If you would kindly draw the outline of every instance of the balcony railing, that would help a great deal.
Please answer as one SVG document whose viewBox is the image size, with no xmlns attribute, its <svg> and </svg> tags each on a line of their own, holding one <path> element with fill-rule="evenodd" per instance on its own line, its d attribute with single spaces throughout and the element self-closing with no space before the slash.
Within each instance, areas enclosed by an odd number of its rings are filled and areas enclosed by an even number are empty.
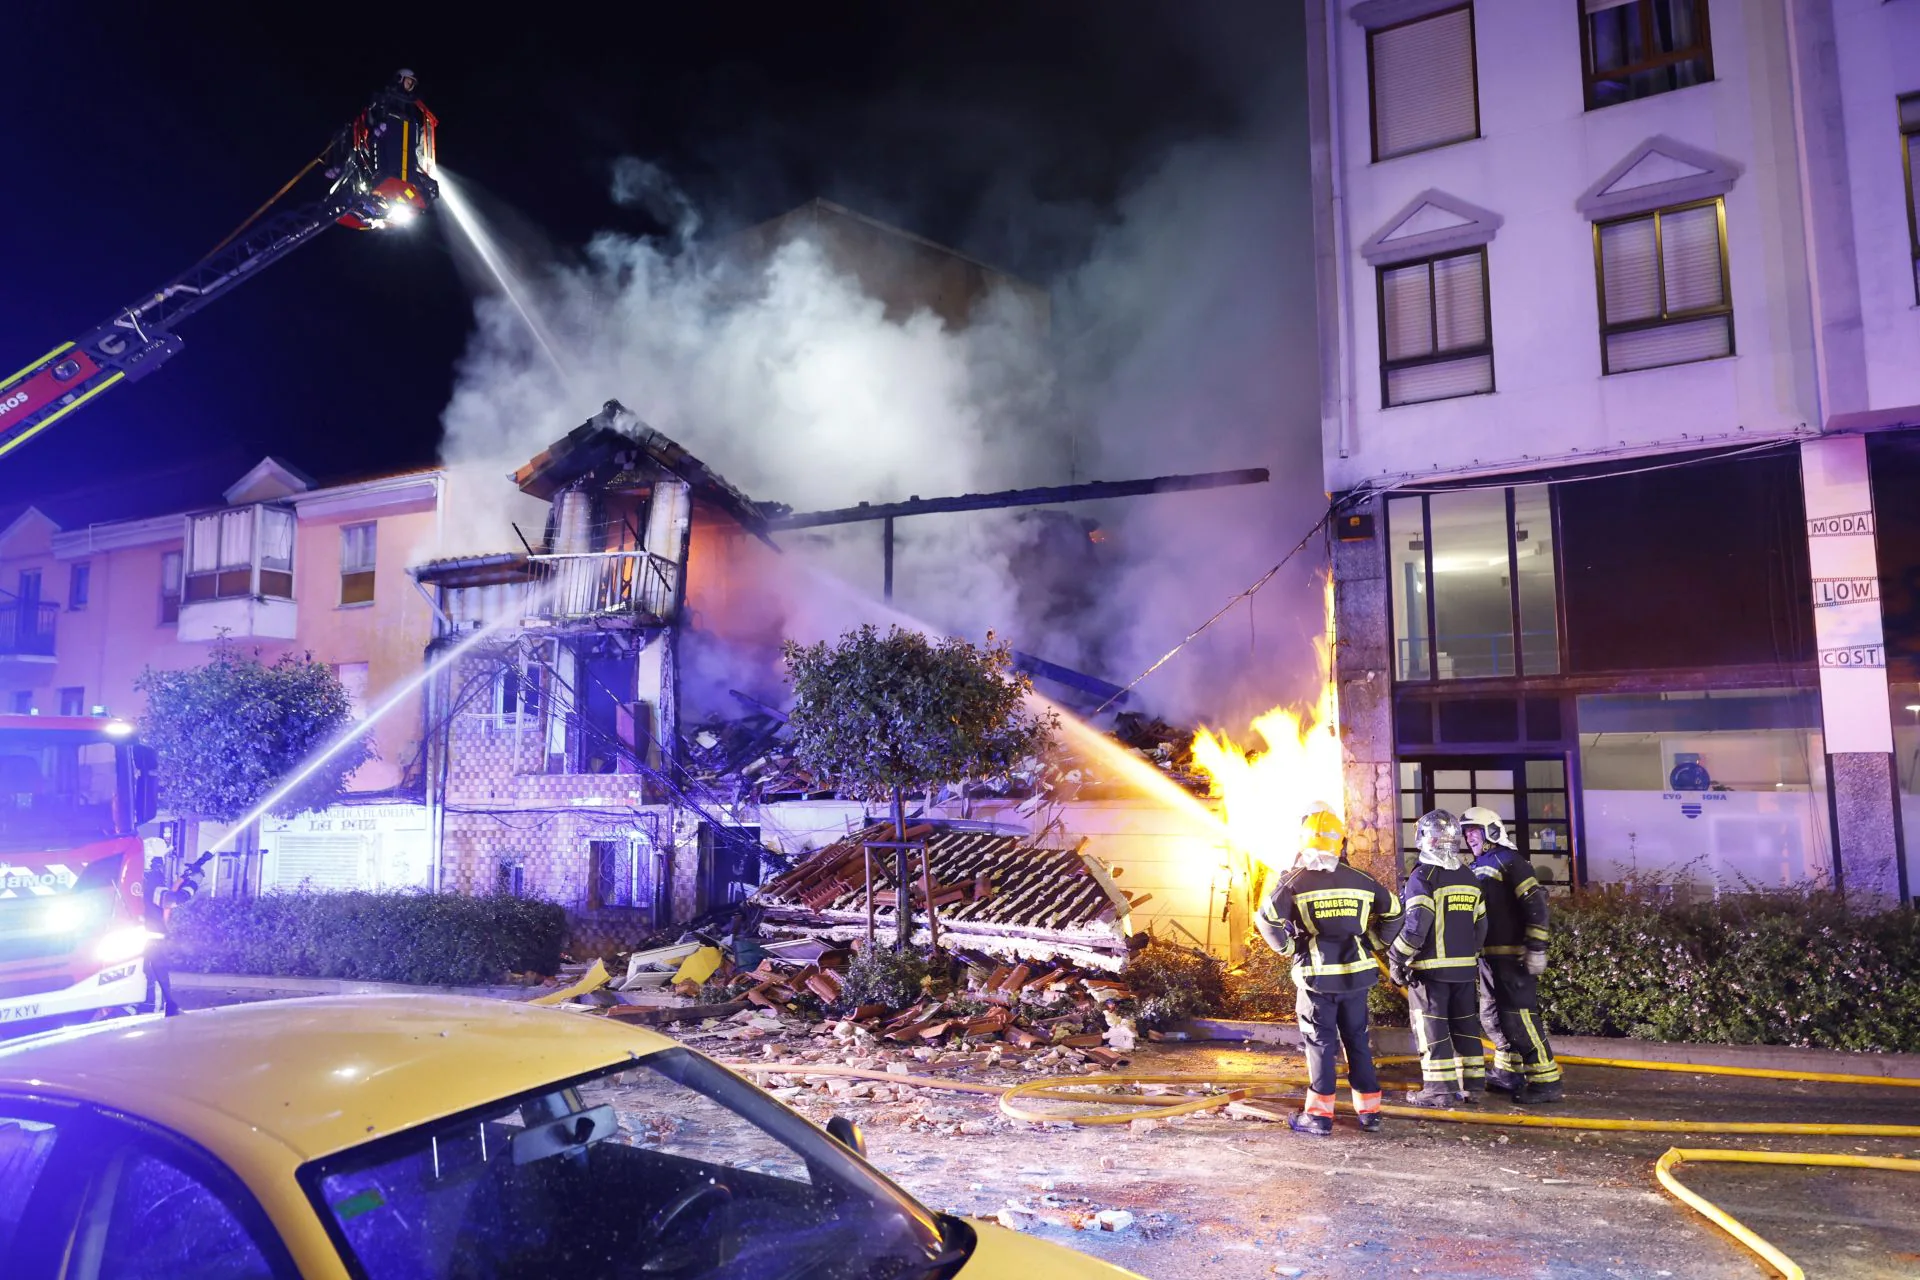
<svg viewBox="0 0 1920 1280">
<path fill-rule="evenodd" d="M 53 657 L 55 650 L 55 624 L 59 608 L 58 603 L 13 601 L 0 604 L 0 656 L 19 657 Z"/>
<path fill-rule="evenodd" d="M 552 621 L 576 621 L 601 617 L 666 622 L 674 612 L 678 597 L 678 571 L 673 561 L 639 550 L 600 553 L 539 555 L 531 558 L 542 578 L 546 593 L 536 612 Z"/>
</svg>

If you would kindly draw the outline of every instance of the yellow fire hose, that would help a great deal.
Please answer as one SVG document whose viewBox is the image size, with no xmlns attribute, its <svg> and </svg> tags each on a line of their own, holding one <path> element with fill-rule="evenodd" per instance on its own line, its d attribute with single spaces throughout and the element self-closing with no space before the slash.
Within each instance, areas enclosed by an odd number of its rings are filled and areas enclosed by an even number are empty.
<svg viewBox="0 0 1920 1280">
<path fill-rule="evenodd" d="M 1304 1075 L 1194 1075 L 1114 1074 L 1045 1077 L 1007 1087 L 826 1065 L 779 1061 L 736 1064 L 733 1069 L 750 1074 L 850 1077 L 909 1087 L 998 1095 L 1000 1111 L 1015 1120 L 1084 1126 L 1129 1125 L 1137 1120 L 1162 1121 L 1252 1098 L 1269 1098 L 1305 1088 Z M 1682 1134 L 1920 1138 L 1920 1125 L 1647 1120 L 1447 1110 L 1385 1105 L 1382 1115 L 1419 1121 L 1548 1129 Z M 1804 1271 L 1781 1251 L 1724 1210 L 1681 1184 L 1673 1171 L 1686 1161 L 1875 1169 L 1905 1172 L 1920 1171 L 1920 1160 L 1843 1154 L 1675 1148 L 1660 1156 L 1653 1170 L 1660 1185 L 1790 1280 L 1804 1280 Z M 1861 1075 L 1571 1057 L 1561 1057 L 1560 1063 L 1752 1078 L 1920 1088 L 1920 1080 Z M 1021 1099 L 1127 1109 L 1096 1114 L 1067 1114 L 1024 1106 Z M 1186 1086 L 1187 1094 L 1138 1094 L 1142 1085 Z M 1377 1057 L 1377 1066 L 1418 1061 L 1410 1056 Z M 1194 1094 L 1200 1088 L 1220 1091 Z"/>
</svg>

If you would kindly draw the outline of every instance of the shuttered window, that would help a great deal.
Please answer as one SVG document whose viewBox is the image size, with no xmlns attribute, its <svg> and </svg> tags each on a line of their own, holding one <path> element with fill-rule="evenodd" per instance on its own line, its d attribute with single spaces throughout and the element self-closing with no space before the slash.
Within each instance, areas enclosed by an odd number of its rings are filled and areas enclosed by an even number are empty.
<svg viewBox="0 0 1920 1280">
<path fill-rule="evenodd" d="M 1730 293 L 1727 280 L 1723 202 L 1715 199 L 1595 224 L 1601 312 L 1603 372 L 1610 374 L 1728 356 L 1734 351 Z"/>
<path fill-rule="evenodd" d="M 1485 249 L 1380 268 L 1378 275 L 1382 362 L 1382 404 L 1391 406 L 1491 392 L 1494 388 Z"/>
<path fill-rule="evenodd" d="M 1713 80 L 1707 0 L 1580 0 L 1586 107 L 1591 110 Z"/>
<path fill-rule="evenodd" d="M 1377 161 L 1479 136 L 1472 6 L 1468 5 L 1368 33 L 1369 68 L 1372 106 L 1373 157 Z"/>
<path fill-rule="evenodd" d="M 369 603 L 374 601 L 377 524 L 370 522 L 343 526 L 342 533 L 341 580 L 341 605 Z"/>
<path fill-rule="evenodd" d="M 1920 93 L 1904 95 L 1898 100 L 1902 139 L 1902 150 L 1908 206 L 1911 262 L 1917 304 L 1920 303 L 1920 160 L 1915 153 L 1920 150 Z"/>
</svg>

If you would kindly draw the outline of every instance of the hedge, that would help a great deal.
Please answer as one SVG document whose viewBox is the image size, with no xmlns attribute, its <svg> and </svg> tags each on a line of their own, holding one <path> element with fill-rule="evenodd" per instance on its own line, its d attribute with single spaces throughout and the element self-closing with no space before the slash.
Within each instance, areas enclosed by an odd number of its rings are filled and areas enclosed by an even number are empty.
<svg viewBox="0 0 1920 1280">
<path fill-rule="evenodd" d="M 1549 968 L 1541 980 L 1542 1011 L 1549 1029 L 1560 1034 L 1719 1044 L 1768 1044 L 1864 1051 L 1920 1051 L 1920 912 L 1851 913 L 1833 893 L 1741 893 L 1694 905 L 1673 905 L 1647 897 L 1589 894 L 1577 902 L 1556 902 Z M 1211 1011 L 1237 1017 L 1292 1019 L 1295 999 L 1287 964 L 1253 937 L 1246 962 L 1227 974 L 1226 997 Z M 1385 983 L 1374 986 L 1369 1004 L 1376 1023 L 1406 1025 L 1406 1003 Z"/>
<path fill-rule="evenodd" d="M 1854 914 L 1831 892 L 1731 894 L 1706 903 L 1678 906 L 1630 896 L 1588 895 L 1578 904 L 1557 904 L 1549 967 L 1540 984 L 1548 1028 L 1567 1034 L 1726 1044 L 1770 1044 L 1866 1051 L 1920 1051 L 1920 913 L 1909 909 Z"/>
<path fill-rule="evenodd" d="M 500 982 L 513 973 L 551 974 L 557 970 L 567 921 L 559 905 L 515 896 L 350 891 L 271 893 L 252 899 L 200 898 L 175 911 L 171 924 L 173 966 L 185 971 L 330 978 L 440 985 L 472 985 Z"/>
</svg>

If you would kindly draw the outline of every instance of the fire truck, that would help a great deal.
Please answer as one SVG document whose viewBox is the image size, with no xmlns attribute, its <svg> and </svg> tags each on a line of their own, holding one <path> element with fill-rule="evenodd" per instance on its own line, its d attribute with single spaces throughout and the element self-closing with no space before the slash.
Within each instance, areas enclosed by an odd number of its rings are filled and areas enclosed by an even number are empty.
<svg viewBox="0 0 1920 1280">
<path fill-rule="evenodd" d="M 0 1036 L 20 1029 L 13 1024 L 94 1016 L 141 1004 L 147 993 L 142 960 L 148 941 L 140 891 L 147 849 L 137 829 L 157 813 L 157 763 L 152 750 L 137 743 L 131 723 L 106 718 L 0 715 Z"/>
<path fill-rule="evenodd" d="M 183 340 L 173 331 L 180 322 L 337 223 L 360 231 L 402 227 L 414 221 L 439 195 L 435 176 L 437 119 L 415 95 L 414 73 L 404 70 L 292 180 L 192 268 L 72 341 L 64 342 L 0 382 L 0 455 L 6 454 L 113 387 L 144 378 L 180 350 Z M 274 213 L 280 201 L 317 168 L 324 174 L 325 191 L 304 204 Z"/>
</svg>

